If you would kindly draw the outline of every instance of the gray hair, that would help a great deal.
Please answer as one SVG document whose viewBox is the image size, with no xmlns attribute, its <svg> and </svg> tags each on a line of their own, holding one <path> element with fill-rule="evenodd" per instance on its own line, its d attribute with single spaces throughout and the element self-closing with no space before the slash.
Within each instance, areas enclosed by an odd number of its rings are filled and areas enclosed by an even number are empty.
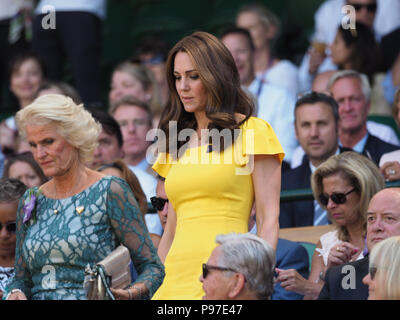
<svg viewBox="0 0 400 320">
<path fill-rule="evenodd" d="M 336 72 L 332 75 L 328 82 L 327 87 L 328 91 L 331 92 L 331 89 L 334 84 L 339 80 L 343 78 L 355 78 L 359 80 L 361 85 L 361 89 L 363 93 L 364 97 L 366 101 L 370 101 L 371 91 L 371 87 L 367 76 L 354 70 L 344 70 Z"/>
<path fill-rule="evenodd" d="M 10 178 L 1 178 L 0 181 L 0 203 L 10 203 L 18 201 L 23 195 L 27 189 L 27 186 L 19 180 Z"/>
<path fill-rule="evenodd" d="M 224 235 L 217 235 L 216 241 L 221 247 L 222 253 L 221 258 L 223 265 L 238 271 L 244 275 L 246 279 L 246 286 L 250 291 L 255 293 L 260 300 L 268 300 L 272 294 L 274 286 L 273 279 L 275 264 L 275 253 L 272 247 L 263 239 L 253 234 L 249 233 L 241 234 L 231 233 Z"/>
</svg>

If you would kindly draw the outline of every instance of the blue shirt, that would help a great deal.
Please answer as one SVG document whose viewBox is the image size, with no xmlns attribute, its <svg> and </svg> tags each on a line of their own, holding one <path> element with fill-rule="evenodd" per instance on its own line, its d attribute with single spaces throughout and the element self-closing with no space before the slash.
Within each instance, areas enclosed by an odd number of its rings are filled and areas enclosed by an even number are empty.
<svg viewBox="0 0 400 320">
<path fill-rule="evenodd" d="M 261 78 L 256 78 L 247 89 L 254 95 L 257 100 L 258 106 L 257 118 L 258 117 L 268 122 L 272 127 L 285 153 L 285 160 L 290 162 L 294 149 L 299 145 L 295 134 L 294 123 L 294 118 L 295 96 L 292 92 L 282 87 L 263 82 Z"/>
</svg>

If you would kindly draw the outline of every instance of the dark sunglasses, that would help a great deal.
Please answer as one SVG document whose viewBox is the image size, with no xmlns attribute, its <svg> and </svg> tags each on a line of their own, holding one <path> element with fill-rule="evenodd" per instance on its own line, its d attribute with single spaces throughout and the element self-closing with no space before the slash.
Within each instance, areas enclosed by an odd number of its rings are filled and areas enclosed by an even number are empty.
<svg viewBox="0 0 400 320">
<path fill-rule="evenodd" d="M 210 270 L 214 270 L 225 271 L 237 272 L 237 271 L 230 268 L 216 266 L 208 265 L 205 263 L 203 263 L 202 266 L 202 276 L 204 280 L 207 276 Z"/>
<path fill-rule="evenodd" d="M 370 266 L 369 268 L 369 272 L 371 280 L 374 280 L 375 277 L 378 269 L 377 268 L 376 266 Z"/>
<path fill-rule="evenodd" d="M 356 11 L 360 11 L 362 8 L 366 8 L 368 12 L 376 12 L 377 8 L 377 4 L 353 4 L 349 3 L 349 5 L 353 6 Z"/>
<path fill-rule="evenodd" d="M 355 188 L 352 189 L 346 193 L 334 193 L 329 196 L 329 195 L 323 193 L 319 196 L 319 200 L 325 207 L 328 205 L 329 199 L 330 198 L 334 203 L 339 204 L 343 204 L 347 201 L 347 197 L 345 197 L 357 189 Z"/>
<path fill-rule="evenodd" d="M 166 199 L 159 197 L 158 197 L 155 196 L 150 198 L 153 208 L 159 211 L 162 211 L 165 205 L 168 201 L 168 199 Z"/>
<path fill-rule="evenodd" d="M 9 222 L 5 224 L 1 224 L 0 222 L 0 232 L 3 228 L 4 225 L 8 233 L 13 234 L 17 233 L 16 232 L 16 223 L 15 221 L 13 222 Z"/>
</svg>

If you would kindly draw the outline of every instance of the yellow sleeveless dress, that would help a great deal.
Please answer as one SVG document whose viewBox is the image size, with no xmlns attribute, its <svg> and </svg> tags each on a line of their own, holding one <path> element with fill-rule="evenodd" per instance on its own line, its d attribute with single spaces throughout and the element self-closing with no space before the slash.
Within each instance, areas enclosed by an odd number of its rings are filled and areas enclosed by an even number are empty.
<svg viewBox="0 0 400 320">
<path fill-rule="evenodd" d="M 152 299 L 169 300 L 190 300 L 201 299 L 204 294 L 199 278 L 202 271 L 202 263 L 206 263 L 212 251 L 216 246 L 215 239 L 218 234 L 225 234 L 233 232 L 245 234 L 248 230 L 248 221 L 254 198 L 254 192 L 251 175 L 253 161 L 251 155 L 263 154 L 268 155 L 278 155 L 281 162 L 284 156 L 282 148 L 271 126 L 265 121 L 255 117 L 251 117 L 241 125 L 239 137 L 235 141 L 233 145 L 227 148 L 222 152 L 209 152 L 209 145 L 203 145 L 196 148 L 190 148 L 177 160 L 164 153 L 160 154 L 153 168 L 157 173 L 166 178 L 165 185 L 167 196 L 176 213 L 177 219 L 175 236 L 165 261 L 165 269 L 166 275 L 163 283 Z"/>
</svg>

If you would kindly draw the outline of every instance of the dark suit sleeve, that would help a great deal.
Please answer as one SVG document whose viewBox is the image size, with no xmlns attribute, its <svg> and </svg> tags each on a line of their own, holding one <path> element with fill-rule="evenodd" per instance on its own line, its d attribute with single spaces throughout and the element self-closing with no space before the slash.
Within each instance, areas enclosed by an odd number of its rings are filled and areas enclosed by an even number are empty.
<svg viewBox="0 0 400 320">
<path fill-rule="evenodd" d="M 280 239 L 278 244 L 277 253 L 277 260 L 276 267 L 280 269 L 296 269 L 300 275 L 307 279 L 309 275 L 309 259 L 307 251 L 302 245 L 295 242 Z M 283 289 L 279 282 L 275 286 L 274 291 L 271 298 L 273 300 L 299 300 L 303 299 L 303 296 L 297 293 Z"/>
<path fill-rule="evenodd" d="M 280 228 L 288 228 L 293 227 L 295 226 L 295 222 L 293 218 L 293 203 L 291 202 L 281 202 L 280 205 L 280 209 L 279 222 Z"/>
</svg>

